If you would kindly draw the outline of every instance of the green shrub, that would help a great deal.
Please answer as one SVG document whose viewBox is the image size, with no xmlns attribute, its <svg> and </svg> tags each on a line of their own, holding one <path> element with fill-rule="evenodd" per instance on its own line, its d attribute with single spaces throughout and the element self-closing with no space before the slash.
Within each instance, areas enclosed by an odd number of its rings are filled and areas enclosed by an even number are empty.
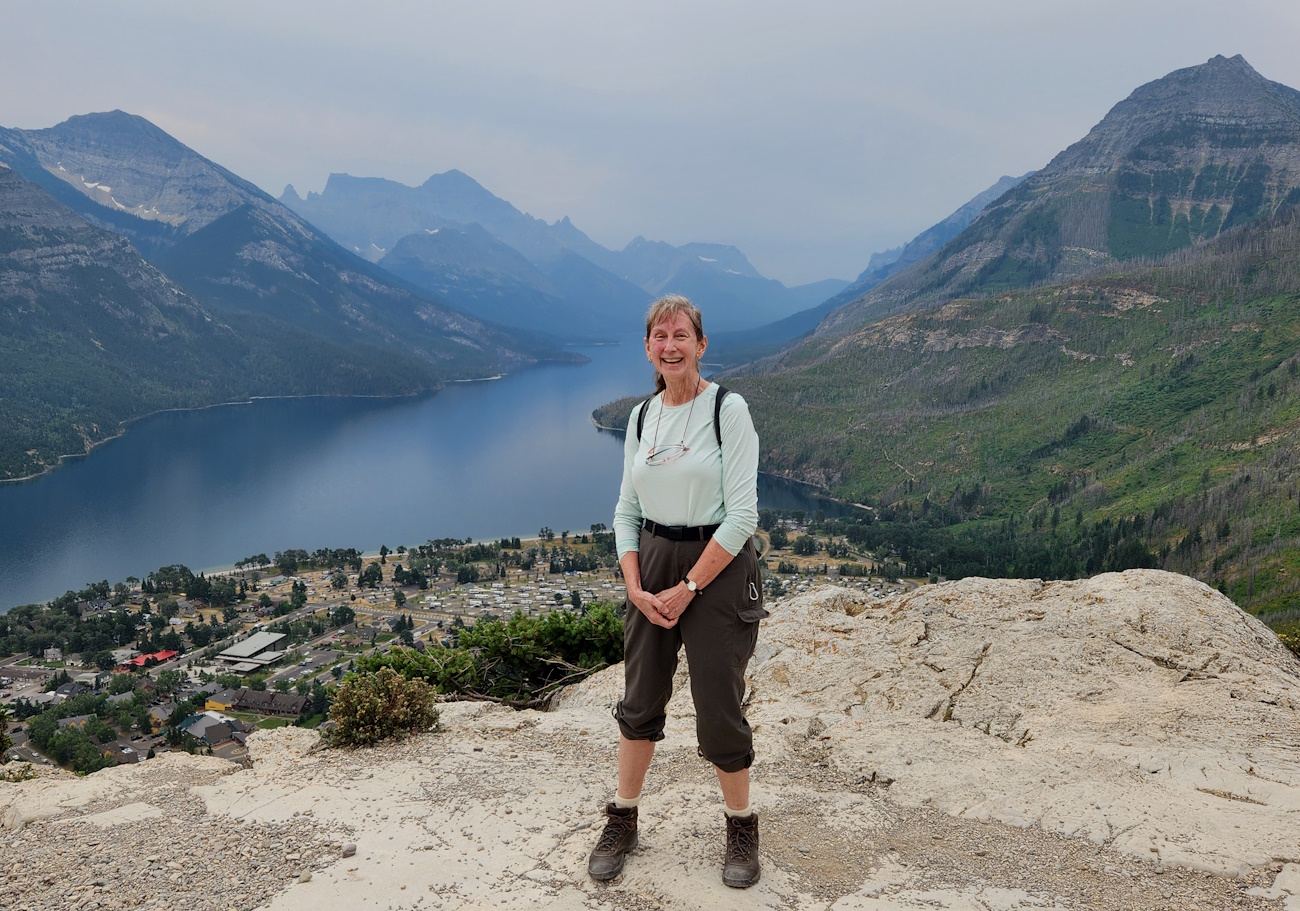
<svg viewBox="0 0 1300 911">
<path fill-rule="evenodd" d="M 426 731 L 436 726 L 439 715 L 434 704 L 435 690 L 422 680 L 408 680 L 389 667 L 381 667 L 374 673 L 350 674 L 337 689 L 329 714 L 336 726 L 326 734 L 328 744 L 339 746 L 373 745 L 387 739 L 401 739 L 410 734 Z"/>
<path fill-rule="evenodd" d="M 1300 628 L 1276 631 L 1280 641 L 1300 658 Z"/>
<path fill-rule="evenodd" d="M 25 761 L 14 762 L 13 765 L 0 772 L 0 781 L 11 783 L 19 783 L 23 781 L 32 780 L 37 777 L 35 772 L 31 764 Z"/>
</svg>

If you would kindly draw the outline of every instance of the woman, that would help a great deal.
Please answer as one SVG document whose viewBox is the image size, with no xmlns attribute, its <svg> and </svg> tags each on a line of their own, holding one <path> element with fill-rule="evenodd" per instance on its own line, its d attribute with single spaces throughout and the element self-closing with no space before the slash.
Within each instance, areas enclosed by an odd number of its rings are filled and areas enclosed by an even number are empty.
<svg viewBox="0 0 1300 911">
<path fill-rule="evenodd" d="M 620 730 L 617 794 L 606 807 L 607 824 L 589 859 L 589 875 L 598 880 L 610 880 L 622 871 L 626 854 L 637 845 L 637 812 L 643 781 L 663 729 L 680 645 L 686 646 L 700 755 L 714 764 L 726 805 L 727 845 L 722 879 L 729 886 L 746 888 L 759 880 L 757 817 L 749 800 L 749 767 L 753 761 L 752 736 L 742 708 L 745 668 L 754 651 L 760 619 L 764 617 L 757 555 L 750 540 L 756 526 L 758 441 L 745 401 L 737 394 L 719 393 L 719 387 L 701 378 L 699 366 L 707 346 L 699 311 L 685 297 L 669 296 L 654 302 L 647 316 L 646 355 L 656 371 L 656 395 L 634 408 L 628 423 L 623 479 L 613 525 L 627 593 L 625 624 L 625 696 L 614 709 Z"/>
</svg>

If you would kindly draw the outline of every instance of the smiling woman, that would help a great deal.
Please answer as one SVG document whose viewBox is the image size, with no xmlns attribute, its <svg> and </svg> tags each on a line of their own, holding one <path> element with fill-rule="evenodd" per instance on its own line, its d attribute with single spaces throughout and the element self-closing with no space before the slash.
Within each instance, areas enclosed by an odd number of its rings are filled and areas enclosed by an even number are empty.
<svg viewBox="0 0 1300 911">
<path fill-rule="evenodd" d="M 637 809 L 643 782 L 663 730 L 680 648 L 684 645 L 690 665 L 700 755 L 714 764 L 726 806 L 727 853 L 722 876 L 725 885 L 746 888 L 759 879 L 757 817 L 749 804 L 749 769 L 754 757 L 751 732 L 743 711 L 744 671 L 756 645 L 759 622 L 764 616 L 758 558 L 750 539 L 757 524 L 758 439 L 744 400 L 701 378 L 699 365 L 707 347 L 700 311 L 682 296 L 667 296 L 653 304 L 647 317 L 645 354 L 655 369 L 657 394 L 636 407 L 628 424 L 645 432 L 626 433 L 622 484 L 614 518 L 616 543 L 627 590 L 627 609 L 624 621 L 625 693 L 614 711 L 620 731 L 617 793 L 606 807 L 607 823 L 589 859 L 589 875 L 602 882 L 618 876 L 637 841 Z"/>
</svg>

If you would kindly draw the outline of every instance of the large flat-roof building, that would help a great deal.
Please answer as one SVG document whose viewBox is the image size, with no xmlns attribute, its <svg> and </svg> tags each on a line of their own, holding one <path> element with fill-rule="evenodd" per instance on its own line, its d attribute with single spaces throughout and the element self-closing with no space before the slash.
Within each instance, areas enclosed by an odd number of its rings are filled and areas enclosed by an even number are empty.
<svg viewBox="0 0 1300 911">
<path fill-rule="evenodd" d="M 258 632 L 233 645 L 218 655 L 218 659 L 230 665 L 232 670 L 238 673 L 247 673 L 267 666 L 281 659 L 285 653 L 281 650 L 275 650 L 274 646 L 286 638 L 285 634 L 265 632 Z"/>
</svg>

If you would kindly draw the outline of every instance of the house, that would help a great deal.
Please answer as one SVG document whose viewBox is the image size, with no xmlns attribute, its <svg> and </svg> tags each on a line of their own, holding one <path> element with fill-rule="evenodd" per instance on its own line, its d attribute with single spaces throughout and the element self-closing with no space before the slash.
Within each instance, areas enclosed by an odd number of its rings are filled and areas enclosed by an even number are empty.
<svg viewBox="0 0 1300 911">
<path fill-rule="evenodd" d="M 126 692 L 107 696 L 106 703 L 110 705 L 119 705 L 131 701 L 135 695 L 133 691 Z"/>
<path fill-rule="evenodd" d="M 209 696 L 204 705 L 205 710 L 224 712 L 232 710 L 235 707 L 238 690 L 226 688 Z"/>
<path fill-rule="evenodd" d="M 132 747 L 119 741 L 113 741 L 103 745 L 101 749 L 102 755 L 115 760 L 119 765 L 132 764 L 143 761 L 146 757 Z"/>
<path fill-rule="evenodd" d="M 234 709 L 261 714 L 294 717 L 302 713 L 311 701 L 308 697 L 265 691 L 257 691 L 242 687 L 237 694 Z"/>
<path fill-rule="evenodd" d="M 91 671 L 87 671 L 76 675 L 73 679 L 74 682 L 81 683 L 89 687 L 93 690 L 99 688 L 104 684 L 111 680 L 111 672 Z"/>
<path fill-rule="evenodd" d="M 202 738 L 211 748 L 232 741 L 235 731 L 234 725 L 239 722 L 226 722 L 222 721 L 207 727 Z"/>
<path fill-rule="evenodd" d="M 55 647 L 45 648 L 43 655 L 44 659 L 50 661 L 63 661 L 63 654 L 61 648 Z"/>
<path fill-rule="evenodd" d="M 53 691 L 57 700 L 60 702 L 91 692 L 91 688 L 82 683 L 76 682 L 70 682 L 61 685 Z"/>
<path fill-rule="evenodd" d="M 155 732 L 166 726 L 172 714 L 176 708 L 176 704 L 169 701 L 157 706 L 151 707 L 149 711 L 153 728 Z"/>
<path fill-rule="evenodd" d="M 92 714 L 74 716 L 58 720 L 57 725 L 58 729 L 77 728 L 84 728 L 88 722 L 98 717 Z"/>
<path fill-rule="evenodd" d="M 179 727 L 186 733 L 198 740 L 206 742 L 209 746 L 230 740 L 234 732 L 248 730 L 250 727 L 229 716 L 217 712 L 207 711 L 186 719 Z"/>
<path fill-rule="evenodd" d="M 95 599 L 88 601 L 81 601 L 76 604 L 80 620 L 83 619 L 88 615 L 92 613 L 100 613 L 108 610 L 111 605 L 106 599 Z"/>
</svg>

